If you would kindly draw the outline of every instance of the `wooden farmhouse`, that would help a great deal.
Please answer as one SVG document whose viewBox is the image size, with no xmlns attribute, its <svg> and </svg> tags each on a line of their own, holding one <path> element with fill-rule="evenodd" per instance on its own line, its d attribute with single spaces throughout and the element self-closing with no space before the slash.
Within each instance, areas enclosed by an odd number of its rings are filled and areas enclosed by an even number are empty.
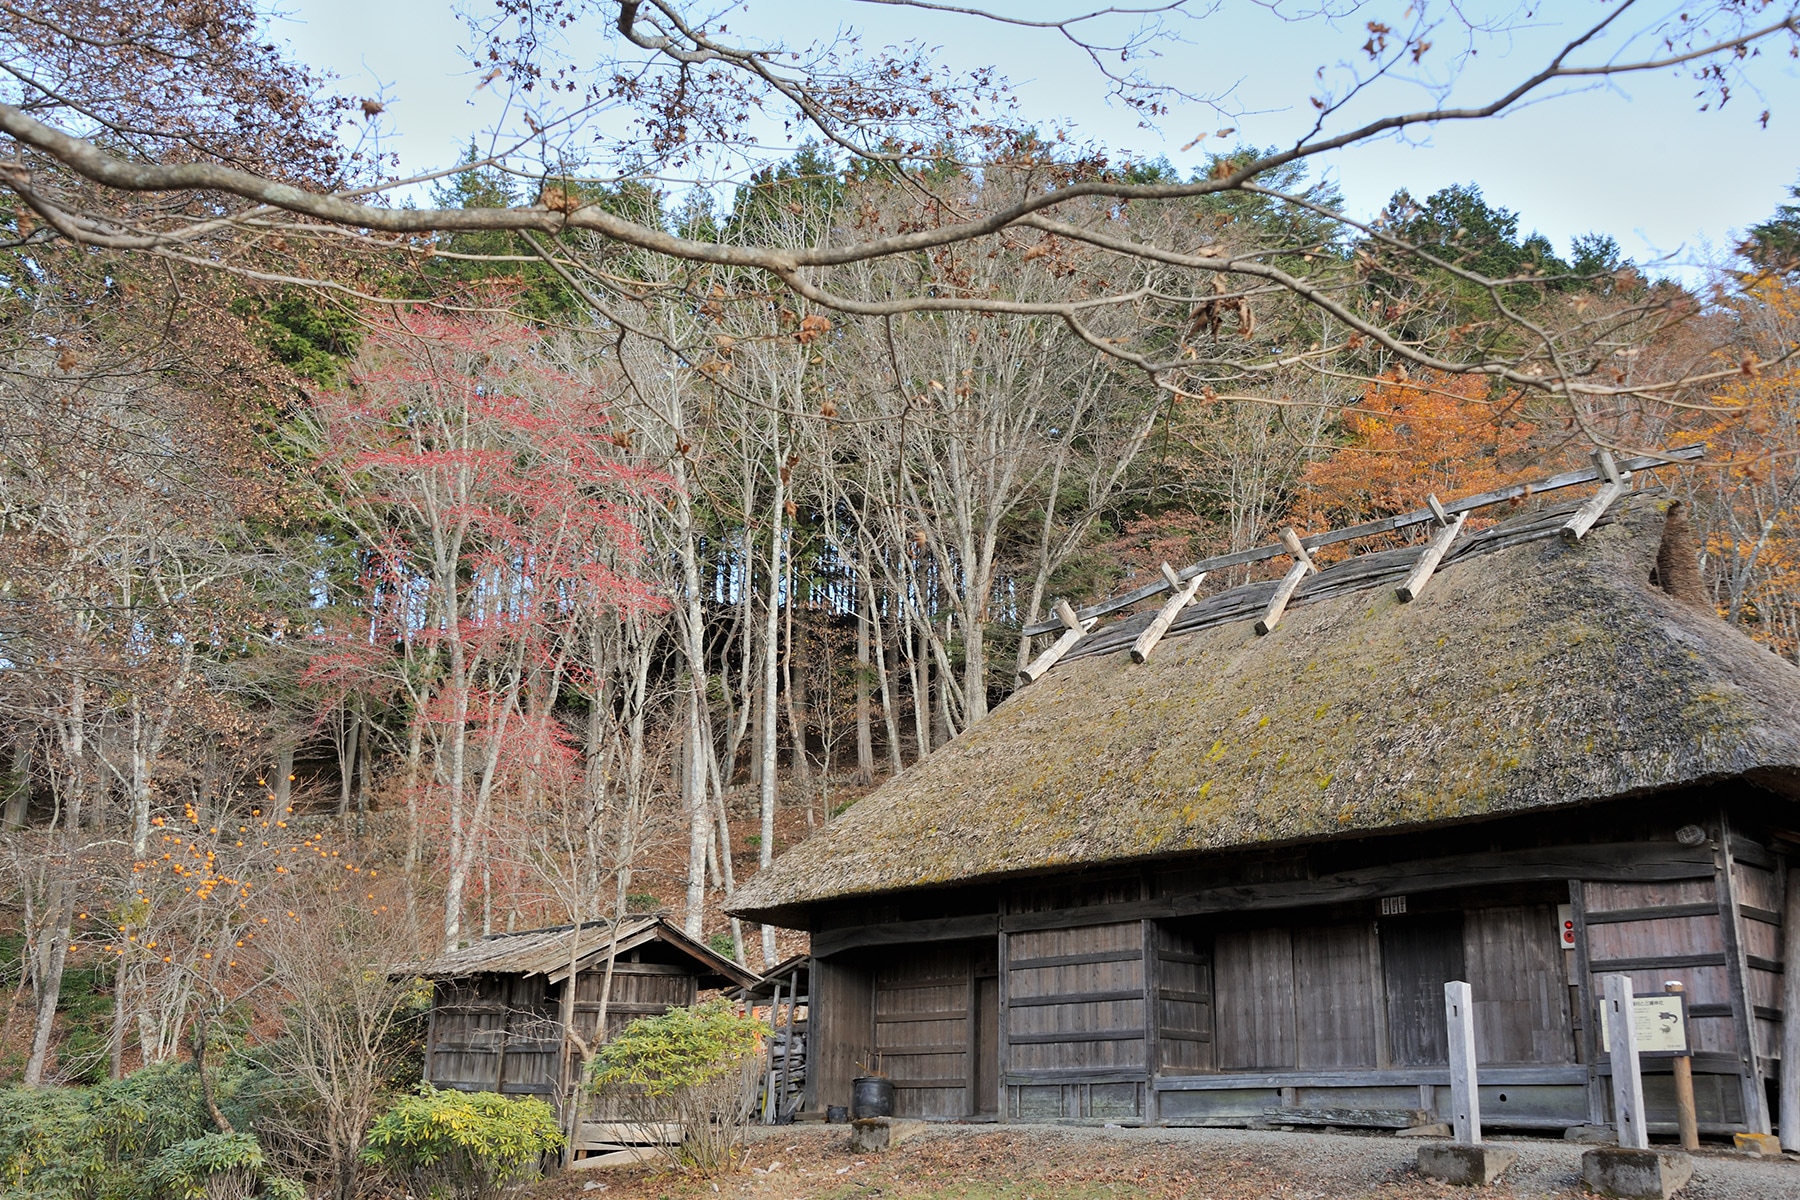
<svg viewBox="0 0 1800 1200">
<path fill-rule="evenodd" d="M 1783 976 L 1782 926 L 1800 924 L 1785 870 L 1800 854 L 1800 670 L 1720 620 L 1703 597 L 1679 507 L 1623 476 L 1577 510 L 1532 499 L 1494 527 L 1470 532 L 1462 516 L 1488 496 L 1362 530 L 1440 520 L 1434 576 L 1416 546 L 1363 553 L 1314 573 L 1303 559 L 1341 534 L 1306 539 L 1288 577 L 1193 599 L 1189 572 L 1169 572 L 1170 604 L 1090 632 L 1094 613 L 1066 614 L 1063 659 L 959 737 L 784 855 L 736 894 L 739 916 L 811 931 L 809 1109 L 850 1103 L 852 1078 L 877 1068 L 894 1080 L 899 1114 L 944 1119 L 1403 1125 L 1448 1119 L 1445 981 L 1473 985 L 1483 1120 L 1498 1127 L 1556 1129 L 1609 1120 L 1610 1063 L 1598 1040 L 1596 998 L 1604 973 L 1628 973 L 1640 994 L 1681 980 L 1689 998 L 1701 1130 L 1770 1130 L 1784 1013 L 1800 1003 L 1799 972 Z M 1669 1061 L 1646 1060 L 1651 1127 L 1675 1129 Z M 1537 490 L 1600 479 L 1597 471 L 1544 482 Z M 1174 611 L 1160 642 L 1144 630 Z"/>
<path fill-rule="evenodd" d="M 441 1088 L 540 1096 L 561 1108 L 574 1082 L 563 1056 L 562 997 L 573 972 L 575 1032 L 586 1041 L 594 1042 L 609 952 L 616 955 L 605 1017 L 608 1039 L 632 1020 L 696 1002 L 702 991 L 754 987 L 758 977 L 656 916 L 633 916 L 621 921 L 615 948 L 611 921 L 599 921 L 490 936 L 407 970 L 434 983 L 424 1068 L 425 1081 Z"/>
</svg>

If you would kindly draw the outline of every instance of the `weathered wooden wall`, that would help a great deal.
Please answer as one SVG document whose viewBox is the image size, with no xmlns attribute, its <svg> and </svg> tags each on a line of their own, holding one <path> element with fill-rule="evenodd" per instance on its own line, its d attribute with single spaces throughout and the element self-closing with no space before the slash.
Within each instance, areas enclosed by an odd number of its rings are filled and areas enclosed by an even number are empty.
<svg viewBox="0 0 1800 1200">
<path fill-rule="evenodd" d="M 861 1064 L 873 1063 L 875 1051 L 873 1016 L 873 970 L 856 956 L 814 959 L 809 966 L 813 1005 L 811 1013 L 812 1040 L 806 1108 L 821 1112 L 832 1106 L 850 1107 L 854 1077 L 864 1072 Z"/>
<path fill-rule="evenodd" d="M 560 1044 L 560 1030 L 542 978 L 485 975 L 466 980 L 440 981 L 436 986 L 425 1077 L 435 1086 L 463 1090 L 551 1096 L 555 1091 L 556 1057 Z"/>
<path fill-rule="evenodd" d="M 1329 843 L 1235 861 L 1193 861 L 1037 880 L 1005 888 L 936 893 L 918 913 L 897 899 L 882 902 L 881 921 L 859 926 L 855 912 L 838 914 L 825 938 L 838 962 L 848 1036 L 885 1057 L 910 1114 L 943 1117 L 979 1115 L 992 1071 L 1003 1089 L 1002 1120 L 1088 1119 L 1231 1123 L 1274 1115 L 1354 1111 L 1376 1122 L 1448 1110 L 1443 983 L 1464 978 L 1473 987 L 1485 1119 L 1498 1126 L 1551 1128 L 1608 1119 L 1608 1064 L 1593 1030 L 1600 976 L 1624 971 L 1641 993 L 1680 978 L 1689 992 L 1702 1129 L 1768 1128 L 1764 1081 L 1773 1077 L 1780 1046 L 1782 858 L 1728 821 L 1723 801 L 1699 792 L 1661 800 L 1352 843 Z M 1647 1064 L 1651 1123 L 1673 1127 L 1668 1067 Z M 847 1103 L 851 1070 L 821 1070 L 824 1087 Z M 1559 904 L 1573 915 L 1576 949 L 1561 949 Z M 980 976 L 991 947 L 997 947 L 1000 973 L 990 988 Z M 820 1041 L 820 1055 L 848 1059 L 836 1033 Z M 990 1004 L 998 1010 L 997 1039 L 984 1034 Z M 1697 818 L 1702 835 L 1675 836 Z"/>
<path fill-rule="evenodd" d="M 557 1098 L 561 1066 L 560 985 L 548 985 L 543 976 L 479 975 L 468 979 L 439 981 L 435 987 L 425 1078 L 437 1087 Z M 608 1006 L 606 1039 L 640 1016 L 660 1014 L 673 1007 L 695 1002 L 698 983 L 692 972 L 667 963 L 617 962 Z M 577 1033 L 593 1041 L 604 972 L 590 969 L 577 977 L 575 1020 Z"/>
</svg>

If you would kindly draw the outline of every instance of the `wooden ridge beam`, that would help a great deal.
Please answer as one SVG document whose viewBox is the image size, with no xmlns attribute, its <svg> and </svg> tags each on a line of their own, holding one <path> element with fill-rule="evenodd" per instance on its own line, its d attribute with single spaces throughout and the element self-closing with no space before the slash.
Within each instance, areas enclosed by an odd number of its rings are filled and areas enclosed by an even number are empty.
<svg viewBox="0 0 1800 1200">
<path fill-rule="evenodd" d="M 1604 479 L 1603 473 L 1596 467 L 1566 472 L 1532 483 L 1517 484 L 1453 501 L 1442 507 L 1452 515 Z M 1310 550 L 1437 521 L 1437 515 L 1428 508 L 1309 536 L 1303 540 Z M 1275 544 L 1209 557 L 1176 572 L 1183 581 L 1202 573 L 1274 559 L 1285 553 L 1285 546 Z M 1170 590 L 1168 581 L 1160 577 L 1152 583 L 1081 609 L 1078 615 L 1083 621 L 1118 611 Z M 1638 456 L 1616 464 L 1622 473 L 1699 461 L 1704 455 L 1704 446 L 1693 444 L 1655 455 Z M 1024 636 L 1037 636 L 1055 631 L 1062 623 L 1052 617 L 1023 628 Z"/>
<path fill-rule="evenodd" d="M 1434 495 L 1428 497 L 1428 505 L 1438 517 L 1441 527 L 1431 540 L 1405 581 L 1396 588 L 1396 595 L 1401 602 L 1410 603 L 1421 593 L 1462 529 L 1468 515 L 1466 511 L 1451 517 Z"/>
<path fill-rule="evenodd" d="M 1280 534 L 1282 542 L 1294 559 L 1294 563 L 1278 585 L 1263 616 L 1256 621 L 1254 628 L 1259 636 L 1266 635 L 1278 625 L 1291 598 L 1306 575 L 1317 572 L 1318 568 L 1295 531 L 1290 527 L 1284 527 Z"/>
<path fill-rule="evenodd" d="M 1172 567 L 1165 562 L 1160 569 L 1174 594 L 1163 606 L 1148 626 L 1141 632 L 1131 648 L 1130 655 L 1133 661 L 1140 664 L 1146 661 L 1154 648 L 1165 634 L 1180 611 L 1192 601 L 1206 576 L 1206 572 L 1200 572 L 1184 583 Z"/>
</svg>

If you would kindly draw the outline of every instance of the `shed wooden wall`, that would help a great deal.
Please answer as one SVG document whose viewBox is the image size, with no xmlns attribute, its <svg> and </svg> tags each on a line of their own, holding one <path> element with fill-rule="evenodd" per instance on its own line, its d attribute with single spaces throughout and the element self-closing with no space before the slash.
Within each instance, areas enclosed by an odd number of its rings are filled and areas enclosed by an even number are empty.
<svg viewBox="0 0 1800 1200">
<path fill-rule="evenodd" d="M 464 979 L 439 981 L 435 986 L 425 1077 L 436 1087 L 558 1098 L 561 1066 L 560 986 L 547 984 L 544 976 L 480 975 Z M 672 1007 L 694 1003 L 698 995 L 695 975 L 680 967 L 654 962 L 617 962 L 608 1006 L 607 1039 L 636 1017 L 661 1014 Z M 577 977 L 575 1020 L 577 1032 L 591 1041 L 597 1024 L 603 971 L 589 969 Z"/>
<path fill-rule="evenodd" d="M 484 975 L 436 983 L 425 1076 L 435 1087 L 551 1097 L 555 1092 L 561 1029 L 542 977 Z"/>
</svg>

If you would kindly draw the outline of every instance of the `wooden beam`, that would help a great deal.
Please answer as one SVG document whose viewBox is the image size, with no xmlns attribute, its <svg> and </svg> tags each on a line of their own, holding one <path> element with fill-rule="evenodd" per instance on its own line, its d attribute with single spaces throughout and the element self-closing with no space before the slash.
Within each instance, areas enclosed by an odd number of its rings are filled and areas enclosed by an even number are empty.
<svg viewBox="0 0 1800 1200">
<path fill-rule="evenodd" d="M 1074 647 L 1097 622 L 1097 618 L 1090 617 L 1075 627 L 1066 629 L 1062 636 L 1019 673 L 1021 684 L 1028 684 L 1043 676 Z M 1068 609 L 1067 601 L 1059 601 L 1061 609 Z"/>
<path fill-rule="evenodd" d="M 1401 602 L 1410 603 L 1421 593 L 1461 530 L 1467 518 L 1467 513 L 1459 513 L 1433 537 L 1406 580 L 1396 588 L 1396 595 Z"/>
<path fill-rule="evenodd" d="M 1207 574 L 1202 572 L 1174 591 L 1174 595 L 1168 600 L 1146 628 L 1139 635 L 1129 652 L 1134 663 L 1144 663 L 1181 610 L 1192 601 Z M 1166 576 L 1174 578 L 1175 572 L 1165 562 L 1162 569 Z"/>
<path fill-rule="evenodd" d="M 1603 449 L 1594 455 L 1598 471 L 1605 481 L 1595 495 L 1582 505 L 1562 528 L 1561 535 L 1564 541 L 1570 544 L 1577 543 L 1593 526 L 1611 505 L 1631 489 L 1631 472 L 1620 470 L 1608 452 Z"/>
<path fill-rule="evenodd" d="M 1780 1102 L 1779 1127 L 1782 1149 L 1800 1152 L 1800 868 L 1791 868 L 1776 877 L 1785 883 L 1784 903 L 1786 918 L 1783 927 L 1783 954 L 1785 962 L 1797 968 L 1785 972 L 1783 981 L 1782 1052 L 1780 1067 Z"/>
<path fill-rule="evenodd" d="M 1598 467 L 1562 473 L 1544 480 L 1515 485 L 1461 499 L 1442 506 L 1451 515 L 1603 479 Z M 1305 537 L 1304 543 L 1310 550 L 1438 521 L 1437 515 L 1428 508 Z M 1281 556 L 1286 550 L 1284 545 L 1275 544 L 1209 557 L 1178 571 L 1183 580 L 1199 573 L 1265 561 Z M 1159 580 L 1080 610 L 1079 618 L 1100 617 L 1129 607 L 1168 590 L 1167 580 Z M 1690 445 L 1658 455 L 1645 455 L 1617 464 L 1621 472 L 1653 469 L 1659 466 L 1697 461 L 1704 456 L 1704 446 Z M 1062 624 L 1053 617 L 1026 627 L 1022 633 L 1028 637 L 1053 632 Z"/>
<path fill-rule="evenodd" d="M 1281 530 L 1280 536 L 1282 543 L 1294 559 L 1294 563 L 1275 590 L 1263 615 L 1255 624 L 1255 632 L 1260 636 L 1266 635 L 1278 625 L 1292 596 L 1305 576 L 1319 570 L 1293 528 L 1287 527 Z"/>
</svg>

